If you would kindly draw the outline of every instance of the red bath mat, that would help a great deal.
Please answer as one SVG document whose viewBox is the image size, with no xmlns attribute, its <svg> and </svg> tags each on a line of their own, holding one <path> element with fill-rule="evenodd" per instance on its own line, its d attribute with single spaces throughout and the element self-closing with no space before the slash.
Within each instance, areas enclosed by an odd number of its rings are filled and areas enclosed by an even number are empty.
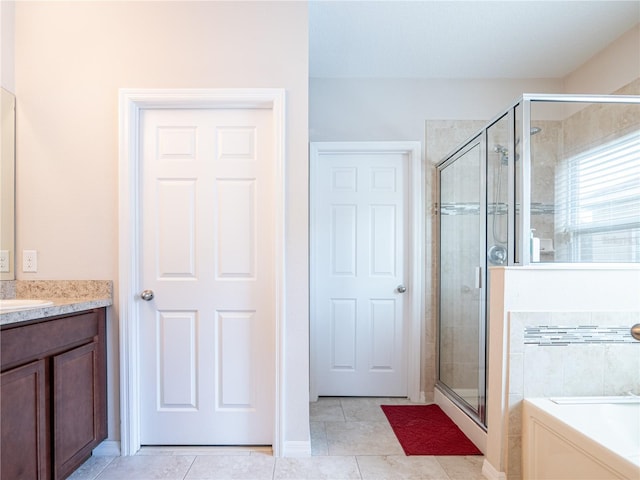
<svg viewBox="0 0 640 480">
<path fill-rule="evenodd" d="M 395 434 L 407 456 L 414 455 L 483 455 L 478 449 L 440 408 L 437 404 L 430 405 L 385 405 L 381 406 Z"/>
</svg>

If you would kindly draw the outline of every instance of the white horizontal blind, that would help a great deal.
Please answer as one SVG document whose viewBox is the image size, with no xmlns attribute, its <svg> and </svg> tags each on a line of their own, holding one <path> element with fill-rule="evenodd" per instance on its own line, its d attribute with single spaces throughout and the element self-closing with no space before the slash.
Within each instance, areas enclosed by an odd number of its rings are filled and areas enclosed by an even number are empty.
<svg viewBox="0 0 640 480">
<path fill-rule="evenodd" d="M 559 173 L 556 189 L 557 220 L 556 224 L 557 254 L 556 261 L 579 262 L 640 262 L 640 130 L 570 158 Z"/>
</svg>

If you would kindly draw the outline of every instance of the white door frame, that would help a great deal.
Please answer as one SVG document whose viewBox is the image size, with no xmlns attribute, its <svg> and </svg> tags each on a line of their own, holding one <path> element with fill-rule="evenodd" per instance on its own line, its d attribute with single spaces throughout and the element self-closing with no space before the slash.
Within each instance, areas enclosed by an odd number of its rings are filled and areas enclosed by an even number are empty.
<svg viewBox="0 0 640 480">
<path fill-rule="evenodd" d="M 413 401 L 420 401 L 422 397 L 420 390 L 420 375 L 422 326 L 422 306 L 424 266 L 424 208 L 423 195 L 424 175 L 421 156 L 421 141 L 376 141 L 374 142 L 311 142 L 310 147 L 310 273 L 311 284 L 310 293 L 311 332 L 313 336 L 315 321 L 314 315 L 316 301 L 314 284 L 316 259 L 315 246 L 317 231 L 317 220 L 313 206 L 317 194 L 314 181 L 317 176 L 319 162 L 322 154 L 339 153 L 399 153 L 407 155 L 408 159 L 407 169 L 408 207 L 408 259 L 407 284 L 410 297 L 405 315 L 410 319 L 405 336 L 408 348 L 407 363 L 407 396 Z M 315 401 L 318 397 L 315 375 L 317 367 L 316 346 L 313 337 L 310 343 L 311 354 L 310 359 L 310 400 Z"/>
<path fill-rule="evenodd" d="M 140 286 L 138 268 L 141 255 L 139 244 L 140 234 L 138 209 L 140 204 L 139 173 L 141 164 L 139 138 L 139 124 L 141 111 L 145 109 L 210 108 L 270 109 L 273 115 L 273 134 L 275 165 L 276 169 L 274 190 L 276 259 L 275 266 L 275 368 L 275 403 L 273 445 L 274 455 L 281 456 L 284 431 L 283 405 L 285 296 L 285 257 L 284 238 L 285 216 L 284 192 L 285 178 L 285 89 L 120 89 L 119 94 L 119 283 L 120 381 L 121 455 L 134 455 L 140 449 L 139 336 L 138 313 Z"/>
</svg>

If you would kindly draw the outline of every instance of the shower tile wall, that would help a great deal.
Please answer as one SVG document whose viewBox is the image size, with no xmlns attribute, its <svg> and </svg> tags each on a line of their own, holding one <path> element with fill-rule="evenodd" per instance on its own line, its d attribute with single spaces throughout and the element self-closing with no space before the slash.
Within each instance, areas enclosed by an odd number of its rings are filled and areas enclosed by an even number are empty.
<svg viewBox="0 0 640 480">
<path fill-rule="evenodd" d="M 631 105 L 603 104 L 595 104 L 574 113 L 563 122 L 563 135 L 564 157 L 578 153 L 596 145 L 638 129 L 640 125 L 640 115 L 637 106 Z M 614 93 L 617 94 L 627 94 L 640 95 L 640 78 Z"/>
<path fill-rule="evenodd" d="M 540 128 L 539 132 L 531 137 L 531 225 L 535 237 L 543 239 L 554 239 L 555 188 L 556 168 L 559 148 L 561 148 L 561 122 L 557 121 L 543 120 L 545 121 L 532 121 L 532 126 Z M 540 261 L 545 262 L 554 262 L 554 252 L 546 253 L 542 251 Z"/>
<path fill-rule="evenodd" d="M 436 286 L 438 285 L 437 256 L 439 233 L 437 229 L 437 218 L 434 214 L 434 205 L 437 200 L 436 183 L 436 166 L 449 153 L 485 125 L 485 121 L 430 120 L 426 122 L 425 161 L 426 181 L 426 210 L 429 216 L 426 222 L 426 243 L 427 247 L 425 253 L 426 266 L 427 290 L 425 294 L 425 333 L 422 363 L 425 367 L 422 380 L 427 402 L 433 401 L 434 389 L 437 376 L 436 368 L 437 360 L 436 354 L 437 340 L 437 313 L 438 303 Z M 451 371 L 462 369 L 465 362 L 464 355 L 456 359 L 454 354 L 449 360 L 447 368 Z M 455 351 L 464 350 L 463 345 L 457 345 Z M 445 341 L 452 332 L 445 332 Z M 440 286 L 440 288 L 453 288 L 446 286 Z M 472 347 L 477 350 L 477 343 Z"/>
<path fill-rule="evenodd" d="M 509 312 L 509 353 L 508 376 L 509 406 L 507 458 L 506 463 L 509 480 L 521 479 L 521 411 L 523 398 L 570 396 L 609 396 L 626 395 L 630 392 L 640 395 L 640 342 L 630 340 L 629 326 L 640 322 L 640 312 Z M 564 344 L 542 345 L 535 342 L 530 331 L 526 336 L 524 331 L 541 326 L 556 326 L 558 341 L 566 331 Z M 593 331 L 596 327 L 607 332 L 594 338 Z M 623 327 L 616 329 L 608 329 L 604 327 Z"/>
<path fill-rule="evenodd" d="M 508 217 L 509 192 L 508 175 L 509 170 L 508 165 L 514 156 L 514 152 L 509 152 L 509 145 L 512 126 L 511 115 L 505 115 L 487 129 L 487 248 L 490 265 L 501 265 L 506 259 L 506 252 L 509 234 Z"/>
</svg>

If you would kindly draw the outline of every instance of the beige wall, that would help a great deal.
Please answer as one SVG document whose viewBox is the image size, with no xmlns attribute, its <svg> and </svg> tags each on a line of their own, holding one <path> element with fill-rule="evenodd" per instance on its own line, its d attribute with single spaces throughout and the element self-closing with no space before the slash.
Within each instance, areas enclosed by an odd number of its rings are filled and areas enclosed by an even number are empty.
<svg viewBox="0 0 640 480">
<path fill-rule="evenodd" d="M 637 25 L 564 78 L 496 79 L 418 79 L 396 78 L 375 79 L 367 78 L 310 78 L 309 127 L 310 141 L 422 140 L 424 136 L 424 120 L 489 120 L 508 106 L 523 93 L 583 93 L 606 94 L 616 91 L 640 76 L 640 25 Z"/>
<path fill-rule="evenodd" d="M 308 23 L 306 2 L 55 2 L 17 2 L 15 22 L 15 72 L 18 103 L 17 218 L 18 249 L 38 250 L 38 274 L 25 274 L 18 268 L 18 279 L 118 279 L 118 88 L 215 88 L 270 87 L 287 89 L 286 241 L 287 257 L 286 333 L 285 441 L 308 441 L 308 314 L 307 231 L 308 121 Z M 117 311 L 111 316 L 110 375 L 110 438 L 118 438 Z"/>
<path fill-rule="evenodd" d="M 0 46 L 0 85 L 7 90 L 11 92 L 15 92 L 14 58 L 15 46 L 14 48 L 15 38 L 14 33 L 15 19 L 15 1 L 4 0 L 0 2 L 0 35 L 1 39 Z"/>
<path fill-rule="evenodd" d="M 562 79 L 417 79 L 395 78 L 378 79 L 362 78 L 341 79 L 331 78 L 310 78 L 309 127 L 312 141 L 424 140 L 424 120 L 489 120 L 519 97 L 524 92 L 547 93 L 557 93 L 562 91 Z"/>
<path fill-rule="evenodd" d="M 605 94 L 614 92 L 640 77 L 640 23 L 622 35 L 618 39 L 564 78 L 564 93 L 574 93 Z M 637 90 L 634 94 L 640 94 Z"/>
</svg>

